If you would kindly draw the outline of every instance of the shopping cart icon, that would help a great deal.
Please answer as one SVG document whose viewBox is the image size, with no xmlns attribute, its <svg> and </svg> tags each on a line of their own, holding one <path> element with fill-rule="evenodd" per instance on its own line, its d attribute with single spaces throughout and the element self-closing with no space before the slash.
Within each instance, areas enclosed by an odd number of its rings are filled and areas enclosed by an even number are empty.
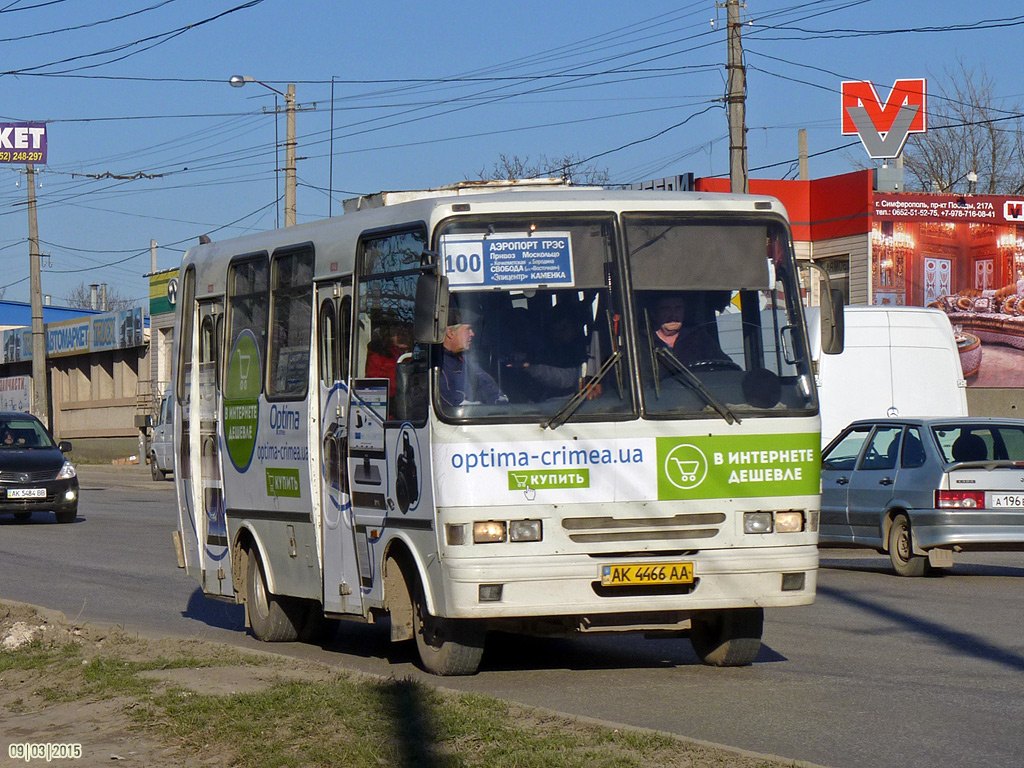
<svg viewBox="0 0 1024 768">
<path fill-rule="evenodd" d="M 248 380 L 251 362 L 251 356 L 243 352 L 239 352 L 239 359 L 240 364 L 239 369 L 239 389 L 243 391 L 247 390 L 248 386 Z"/>
<path fill-rule="evenodd" d="M 527 483 L 529 475 L 525 474 L 514 473 L 510 472 L 509 475 L 511 479 L 515 482 L 517 488 L 524 489 L 528 487 Z"/>
<path fill-rule="evenodd" d="M 695 460 L 682 460 L 671 456 L 670 459 L 675 465 L 681 482 L 688 483 L 696 481 L 700 463 Z"/>
</svg>

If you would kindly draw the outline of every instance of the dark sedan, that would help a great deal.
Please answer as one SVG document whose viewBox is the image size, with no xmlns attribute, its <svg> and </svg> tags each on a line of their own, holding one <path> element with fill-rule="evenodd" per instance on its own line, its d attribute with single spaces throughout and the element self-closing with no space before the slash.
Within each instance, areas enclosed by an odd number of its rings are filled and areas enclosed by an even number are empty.
<svg viewBox="0 0 1024 768">
<path fill-rule="evenodd" d="M 920 576 L 931 568 L 952 566 L 955 551 L 1024 550 L 1024 420 L 965 418 L 938 419 L 888 419 L 856 421 L 850 425 L 823 450 L 820 543 L 825 546 L 865 547 L 889 554 L 894 570 L 902 576 Z"/>
<path fill-rule="evenodd" d="M 58 523 L 71 523 L 76 519 L 79 499 L 79 487 L 76 470 L 63 454 L 71 450 L 71 444 L 63 440 L 59 445 L 55 443 L 41 422 L 30 414 L 0 412 L 0 514 L 12 513 L 18 521 L 27 521 L 34 511 L 52 511 Z"/>
</svg>

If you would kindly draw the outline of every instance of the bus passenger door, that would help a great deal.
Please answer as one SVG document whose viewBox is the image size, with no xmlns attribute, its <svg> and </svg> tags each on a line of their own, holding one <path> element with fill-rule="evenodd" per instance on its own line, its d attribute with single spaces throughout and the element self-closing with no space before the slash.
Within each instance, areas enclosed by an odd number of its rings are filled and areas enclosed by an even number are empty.
<svg viewBox="0 0 1024 768">
<path fill-rule="evenodd" d="M 350 348 L 352 304 L 351 284 L 333 283 L 319 286 L 317 294 L 318 319 L 317 328 L 319 371 L 319 397 L 321 461 L 321 503 L 323 547 L 323 606 L 328 613 L 362 614 L 363 610 L 356 550 L 355 529 L 348 475 L 349 352 Z"/>
<path fill-rule="evenodd" d="M 204 529 L 201 533 L 206 553 L 203 586 L 206 593 L 230 596 L 234 595 L 228 551 L 228 543 L 221 463 L 219 430 L 221 406 L 221 391 L 219 371 L 223 333 L 223 305 L 220 299 L 201 302 L 199 306 L 198 360 L 199 390 L 199 445 L 194 454 L 199 456 L 199 500 L 203 513 Z"/>
</svg>

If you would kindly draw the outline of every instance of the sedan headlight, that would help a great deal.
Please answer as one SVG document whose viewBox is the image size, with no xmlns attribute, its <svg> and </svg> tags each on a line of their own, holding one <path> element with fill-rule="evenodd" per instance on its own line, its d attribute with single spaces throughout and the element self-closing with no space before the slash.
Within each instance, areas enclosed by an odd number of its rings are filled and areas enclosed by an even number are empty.
<svg viewBox="0 0 1024 768">
<path fill-rule="evenodd" d="M 77 476 L 76 470 L 73 464 L 69 461 L 65 461 L 56 478 L 57 479 L 69 479 Z"/>
</svg>

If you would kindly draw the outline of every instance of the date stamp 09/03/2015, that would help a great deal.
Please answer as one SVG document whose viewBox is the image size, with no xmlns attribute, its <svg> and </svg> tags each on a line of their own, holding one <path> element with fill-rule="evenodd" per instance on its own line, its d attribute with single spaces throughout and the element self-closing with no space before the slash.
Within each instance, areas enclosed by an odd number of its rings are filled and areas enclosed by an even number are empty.
<svg viewBox="0 0 1024 768">
<path fill-rule="evenodd" d="M 28 762 L 35 760 L 49 762 L 56 760 L 78 759 L 82 757 L 82 745 L 77 743 L 62 743 L 42 742 L 40 743 L 13 743 L 8 746 L 8 758 L 16 760 L 21 760 Z"/>
</svg>

